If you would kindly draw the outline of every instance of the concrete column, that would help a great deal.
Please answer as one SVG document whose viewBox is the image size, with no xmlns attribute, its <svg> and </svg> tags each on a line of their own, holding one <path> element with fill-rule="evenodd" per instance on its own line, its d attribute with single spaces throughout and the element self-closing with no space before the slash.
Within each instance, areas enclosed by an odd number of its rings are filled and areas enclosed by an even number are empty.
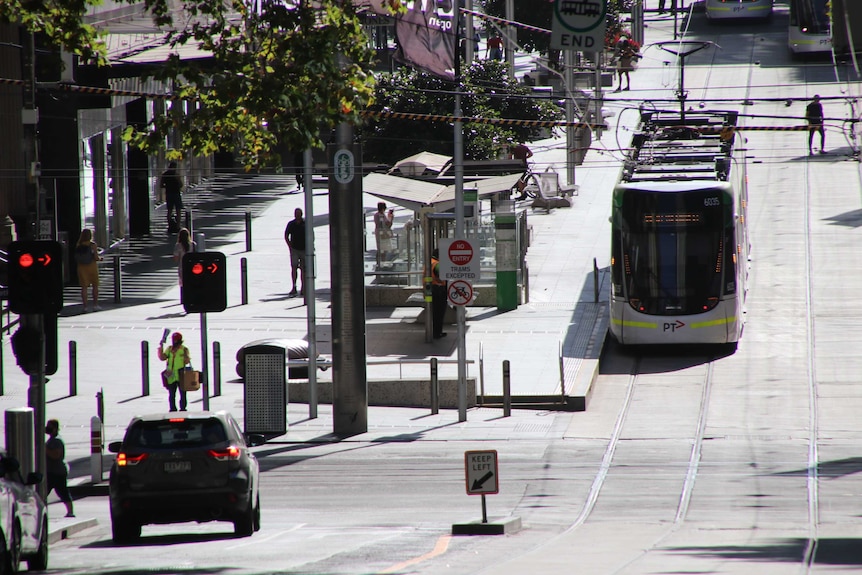
<svg viewBox="0 0 862 575">
<path fill-rule="evenodd" d="M 348 124 L 341 124 L 337 129 L 337 142 L 328 148 L 329 155 L 330 239 L 332 298 L 333 416 L 333 432 L 341 436 L 350 436 L 368 432 L 368 402 L 366 360 L 365 302 L 361 172 L 361 148 L 353 143 L 353 128 Z"/>
</svg>

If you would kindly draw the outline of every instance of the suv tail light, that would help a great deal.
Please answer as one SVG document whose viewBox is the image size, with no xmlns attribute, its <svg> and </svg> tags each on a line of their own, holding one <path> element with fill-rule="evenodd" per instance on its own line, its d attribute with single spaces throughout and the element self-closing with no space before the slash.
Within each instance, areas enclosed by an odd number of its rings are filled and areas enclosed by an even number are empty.
<svg viewBox="0 0 862 575">
<path fill-rule="evenodd" d="M 238 447 L 232 445 L 224 449 L 211 449 L 207 451 L 209 455 L 218 461 L 239 460 L 241 451 Z"/>
<path fill-rule="evenodd" d="M 117 464 L 119 467 L 130 466 L 134 466 L 138 464 L 147 458 L 148 454 L 144 453 L 137 455 L 130 455 L 124 452 L 120 452 L 117 456 Z"/>
</svg>

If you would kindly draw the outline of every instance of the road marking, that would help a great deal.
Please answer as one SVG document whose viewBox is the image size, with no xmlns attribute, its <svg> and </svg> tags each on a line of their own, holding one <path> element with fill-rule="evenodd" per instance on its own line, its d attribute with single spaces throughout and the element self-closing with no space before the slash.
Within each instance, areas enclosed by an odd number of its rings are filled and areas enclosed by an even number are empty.
<svg viewBox="0 0 862 575">
<path fill-rule="evenodd" d="M 444 535 L 439 538 L 433 550 L 421 556 L 399 563 L 379 572 L 382 574 L 399 572 L 408 567 L 445 553 L 448 548 L 449 543 L 451 539 L 451 535 Z"/>
<path fill-rule="evenodd" d="M 256 538 L 252 540 L 225 548 L 225 550 L 231 550 L 253 545 L 260 544 L 296 530 L 300 529 L 307 524 L 299 524 L 289 529 L 277 532 L 264 538 Z"/>
</svg>

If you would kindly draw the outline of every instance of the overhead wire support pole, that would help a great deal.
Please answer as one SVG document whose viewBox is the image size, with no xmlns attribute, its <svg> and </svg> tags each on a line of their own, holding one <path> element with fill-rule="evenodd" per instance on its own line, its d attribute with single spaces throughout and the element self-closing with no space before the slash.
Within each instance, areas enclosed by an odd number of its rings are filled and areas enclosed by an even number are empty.
<svg viewBox="0 0 862 575">
<path fill-rule="evenodd" d="M 463 185 L 464 181 L 463 166 L 463 133 L 461 117 L 462 113 L 461 104 L 461 69 L 459 49 L 460 43 L 460 11 L 456 11 L 456 26 L 454 70 L 455 91 L 454 114 L 455 118 L 454 127 L 453 158 L 455 186 L 455 239 L 465 239 L 465 234 Z M 465 321 L 466 313 L 465 306 L 458 305 L 456 311 L 457 323 L 458 397 L 459 423 L 467 421 L 466 410 L 466 364 Z"/>
</svg>

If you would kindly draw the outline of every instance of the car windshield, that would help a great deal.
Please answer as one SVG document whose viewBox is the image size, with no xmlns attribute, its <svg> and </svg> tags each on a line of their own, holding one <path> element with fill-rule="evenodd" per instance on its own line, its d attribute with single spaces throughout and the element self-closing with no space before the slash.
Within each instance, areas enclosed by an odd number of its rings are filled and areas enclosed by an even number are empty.
<svg viewBox="0 0 862 575">
<path fill-rule="evenodd" d="M 138 421 L 128 430 L 124 443 L 125 448 L 167 449 L 199 447 L 220 443 L 227 440 L 227 435 L 223 425 L 218 419 L 195 419 L 173 418 L 159 421 Z"/>
</svg>

